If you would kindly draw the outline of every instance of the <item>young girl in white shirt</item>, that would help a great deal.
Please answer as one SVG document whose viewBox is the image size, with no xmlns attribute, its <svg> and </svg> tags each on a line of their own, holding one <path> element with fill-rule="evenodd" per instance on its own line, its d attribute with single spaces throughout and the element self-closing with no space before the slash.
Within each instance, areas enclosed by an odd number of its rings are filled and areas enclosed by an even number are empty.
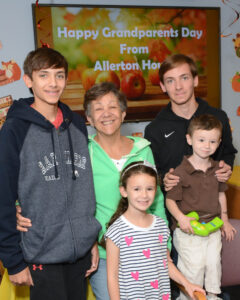
<svg viewBox="0 0 240 300">
<path fill-rule="evenodd" d="M 120 178 L 120 192 L 122 197 L 119 203 L 117 210 L 108 224 L 109 228 L 105 236 L 106 241 L 107 259 L 108 288 L 111 300 L 123 300 L 130 299 L 139 300 L 156 299 L 171 300 L 170 285 L 170 278 L 184 286 L 190 296 L 193 298 L 194 291 L 205 292 L 201 288 L 190 283 L 178 270 L 172 262 L 167 247 L 167 241 L 170 233 L 165 221 L 159 217 L 148 213 L 148 208 L 153 204 L 158 182 L 158 176 L 155 167 L 146 162 L 134 162 L 125 167 L 122 172 Z"/>
</svg>

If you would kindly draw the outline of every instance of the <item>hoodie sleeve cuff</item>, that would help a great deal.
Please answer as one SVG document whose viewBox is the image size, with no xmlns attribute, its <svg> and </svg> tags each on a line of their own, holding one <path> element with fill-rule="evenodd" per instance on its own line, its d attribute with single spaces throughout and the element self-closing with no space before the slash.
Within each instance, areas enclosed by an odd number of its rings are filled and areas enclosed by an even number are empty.
<svg viewBox="0 0 240 300">
<path fill-rule="evenodd" d="M 8 273 L 9 275 L 13 275 L 18 273 L 25 269 L 27 267 L 28 267 L 27 263 L 23 261 L 18 265 L 10 268 L 8 268 Z"/>
</svg>

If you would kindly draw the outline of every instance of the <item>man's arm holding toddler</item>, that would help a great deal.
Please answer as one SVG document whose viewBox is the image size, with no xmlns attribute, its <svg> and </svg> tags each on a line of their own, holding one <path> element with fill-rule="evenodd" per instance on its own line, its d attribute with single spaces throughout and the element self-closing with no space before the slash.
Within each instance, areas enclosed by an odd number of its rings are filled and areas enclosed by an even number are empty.
<svg viewBox="0 0 240 300">
<path fill-rule="evenodd" d="M 230 223 L 228 219 L 227 207 L 227 203 L 226 196 L 224 192 L 219 192 L 219 200 L 221 208 L 221 219 L 222 219 L 224 223 L 221 230 L 222 230 L 222 235 L 226 237 L 226 240 L 230 241 L 234 239 L 234 235 L 236 234 L 236 230 Z"/>
</svg>

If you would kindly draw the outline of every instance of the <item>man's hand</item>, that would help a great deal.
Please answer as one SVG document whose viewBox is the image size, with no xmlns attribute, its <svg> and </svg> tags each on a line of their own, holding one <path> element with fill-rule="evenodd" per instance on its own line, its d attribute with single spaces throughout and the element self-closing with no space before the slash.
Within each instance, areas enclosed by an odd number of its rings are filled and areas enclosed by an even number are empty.
<svg viewBox="0 0 240 300">
<path fill-rule="evenodd" d="M 229 241 L 233 240 L 235 235 L 237 232 L 235 228 L 233 227 L 229 221 L 224 221 L 224 224 L 221 229 L 222 236 L 225 236 L 226 240 Z"/>
<path fill-rule="evenodd" d="M 231 176 L 232 172 L 231 166 L 227 164 L 226 164 L 222 159 L 219 163 L 220 170 L 219 168 L 215 173 L 216 176 L 218 181 L 220 182 L 224 182 L 228 181 Z"/>
<path fill-rule="evenodd" d="M 168 173 L 165 174 L 163 181 L 165 189 L 166 192 L 171 190 L 172 188 L 172 187 L 176 186 L 179 182 L 179 176 L 173 175 L 174 170 L 175 169 L 171 168 Z"/>
<path fill-rule="evenodd" d="M 34 285 L 32 279 L 30 272 L 28 267 L 25 268 L 25 269 L 18 273 L 13 275 L 9 275 L 9 278 L 13 285 L 18 286 L 32 286 Z"/>
<path fill-rule="evenodd" d="M 86 271 L 85 277 L 89 276 L 92 272 L 96 271 L 98 266 L 99 260 L 99 253 L 97 245 L 97 241 L 92 248 L 91 251 L 92 258 L 91 259 L 91 265 L 90 269 Z"/>
</svg>

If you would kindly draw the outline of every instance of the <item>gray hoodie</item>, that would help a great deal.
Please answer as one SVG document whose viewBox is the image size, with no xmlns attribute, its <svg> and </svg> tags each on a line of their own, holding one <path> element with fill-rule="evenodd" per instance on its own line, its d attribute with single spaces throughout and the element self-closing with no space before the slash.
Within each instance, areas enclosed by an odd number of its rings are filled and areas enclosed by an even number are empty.
<svg viewBox="0 0 240 300">
<path fill-rule="evenodd" d="M 0 147 L 1 151 L 0 164 L 0 186 L 1 190 L 0 201 L 0 258 L 8 269 L 10 274 L 15 274 L 24 268 L 24 262 L 44 264 L 72 262 L 85 255 L 96 240 L 101 226 L 95 218 L 95 199 L 91 166 L 87 144 L 87 133 L 85 124 L 81 117 L 70 110 L 66 105 L 59 103 L 64 120 L 58 130 L 39 113 L 30 107 L 33 98 L 16 100 L 9 111 L 6 122 L 0 132 Z M 32 227 L 26 232 L 20 233 L 15 230 L 15 202 L 18 199 L 22 208 L 22 215 L 32 220 Z"/>
</svg>

